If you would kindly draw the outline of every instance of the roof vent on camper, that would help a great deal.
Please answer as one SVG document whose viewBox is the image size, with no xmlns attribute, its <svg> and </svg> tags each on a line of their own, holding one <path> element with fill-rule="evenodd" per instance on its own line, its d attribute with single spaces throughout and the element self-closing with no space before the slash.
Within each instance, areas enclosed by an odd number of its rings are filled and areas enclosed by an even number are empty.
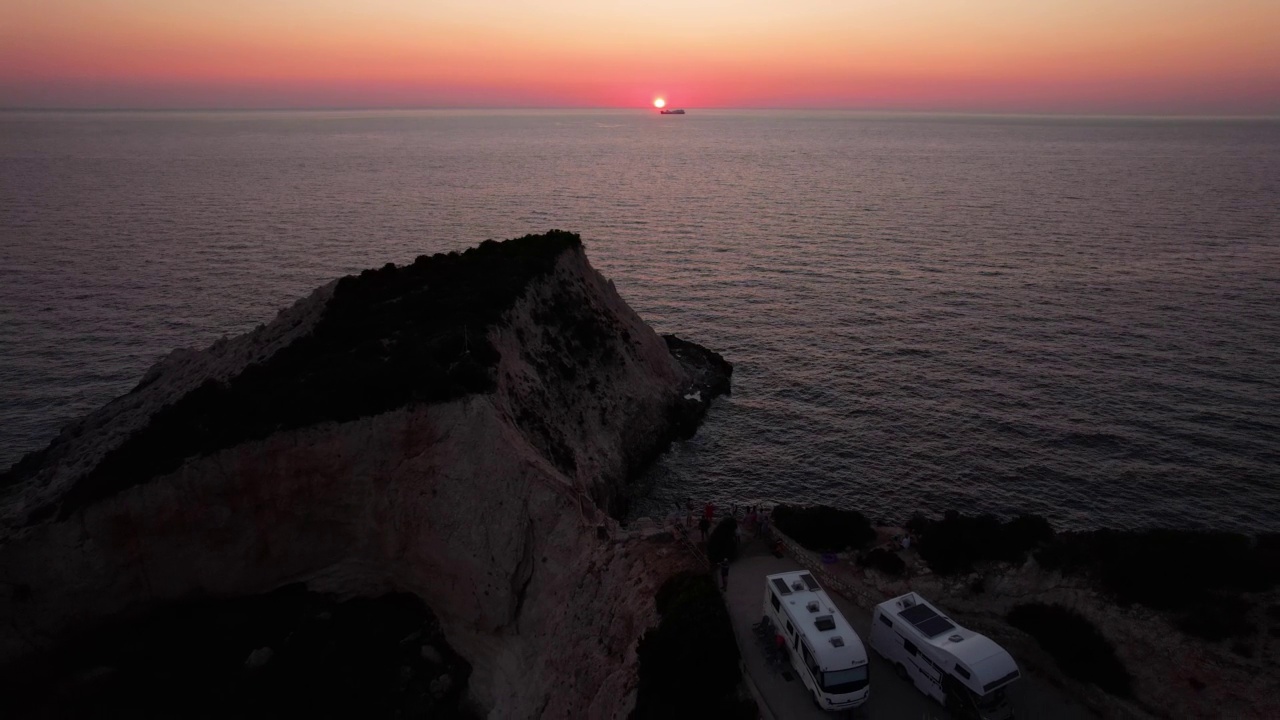
<svg viewBox="0 0 1280 720">
<path fill-rule="evenodd" d="M 805 590 L 805 586 L 803 582 L 797 579 L 792 585 L 792 590 L 799 592 Z"/>
<path fill-rule="evenodd" d="M 818 601 L 811 601 L 807 603 L 806 608 L 809 612 L 814 613 L 818 612 L 820 608 Z"/>
<path fill-rule="evenodd" d="M 947 639 L 951 642 L 956 643 L 961 642 L 964 638 L 959 634 L 953 634 Z"/>
<path fill-rule="evenodd" d="M 825 616 L 820 616 L 815 619 L 815 627 L 820 631 L 827 631 L 835 629 L 835 623 L 832 615 L 823 615 Z"/>
<path fill-rule="evenodd" d="M 914 606 L 915 604 L 912 598 L 908 596 L 904 596 L 900 602 L 900 606 L 904 608 L 908 608 Z"/>
<path fill-rule="evenodd" d="M 830 639 L 831 644 L 835 647 L 843 647 L 845 644 L 841 636 L 835 636 Z"/>
</svg>

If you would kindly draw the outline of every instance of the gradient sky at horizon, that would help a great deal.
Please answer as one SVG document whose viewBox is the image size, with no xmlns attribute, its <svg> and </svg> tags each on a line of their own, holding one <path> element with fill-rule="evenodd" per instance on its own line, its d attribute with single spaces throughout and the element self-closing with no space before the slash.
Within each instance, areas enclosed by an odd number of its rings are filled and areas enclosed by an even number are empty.
<svg viewBox="0 0 1280 720">
<path fill-rule="evenodd" d="M 0 107 L 254 108 L 357 107 L 643 107 L 661 95 L 684 107 L 784 107 L 1001 112 L 1239 115 L 1280 115 L 1280 0 L 540 0 L 221 0 L 9 0 L 0 27 Z"/>
</svg>

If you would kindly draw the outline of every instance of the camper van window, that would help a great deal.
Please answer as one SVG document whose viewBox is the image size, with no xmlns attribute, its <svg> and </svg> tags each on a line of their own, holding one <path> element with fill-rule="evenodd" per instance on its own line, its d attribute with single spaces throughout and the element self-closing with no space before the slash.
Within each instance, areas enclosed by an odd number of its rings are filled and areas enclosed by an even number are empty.
<svg viewBox="0 0 1280 720">
<path fill-rule="evenodd" d="M 879 617 L 880 621 L 885 625 L 891 628 L 893 625 L 892 621 L 885 615 L 881 614 Z"/>
<path fill-rule="evenodd" d="M 869 679 L 868 670 L 870 665 L 864 665 L 859 667 L 838 671 L 821 673 L 821 682 L 824 692 L 837 695 L 857 691 L 867 686 Z"/>
<path fill-rule="evenodd" d="M 786 628 L 788 633 L 794 635 L 794 628 L 791 622 L 788 620 L 786 624 Z"/>
<path fill-rule="evenodd" d="M 957 674 L 966 679 L 970 679 L 971 675 L 969 671 L 957 663 L 955 666 L 955 670 Z"/>
<path fill-rule="evenodd" d="M 776 612 L 780 610 L 780 602 L 779 598 L 775 595 L 771 593 L 771 603 Z"/>
<path fill-rule="evenodd" d="M 810 651 L 808 645 L 804 645 L 802 648 L 802 655 L 805 662 L 816 679 L 818 675 L 819 668 Z"/>
<path fill-rule="evenodd" d="M 988 691 L 993 688 L 1003 685 L 1019 677 L 1019 672 L 1016 668 L 1008 674 L 994 681 L 987 683 L 983 686 L 983 691 Z"/>
<path fill-rule="evenodd" d="M 911 641 L 904 639 L 903 643 L 906 650 L 910 655 L 915 656 L 918 654 L 918 649 Z"/>
</svg>

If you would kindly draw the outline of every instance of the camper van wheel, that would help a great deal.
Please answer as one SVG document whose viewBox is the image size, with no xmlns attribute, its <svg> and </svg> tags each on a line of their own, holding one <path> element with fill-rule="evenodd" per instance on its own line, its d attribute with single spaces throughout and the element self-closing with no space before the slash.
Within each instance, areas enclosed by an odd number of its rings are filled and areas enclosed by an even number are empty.
<svg viewBox="0 0 1280 720">
<path fill-rule="evenodd" d="M 895 667 L 896 672 L 899 677 L 906 681 L 910 681 L 910 678 L 906 668 L 902 663 L 897 663 Z"/>
</svg>

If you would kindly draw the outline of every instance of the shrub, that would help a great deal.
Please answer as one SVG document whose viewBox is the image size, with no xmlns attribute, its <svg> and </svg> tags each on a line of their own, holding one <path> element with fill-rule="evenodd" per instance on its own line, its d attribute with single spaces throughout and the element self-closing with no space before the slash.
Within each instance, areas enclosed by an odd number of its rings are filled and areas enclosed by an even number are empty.
<svg viewBox="0 0 1280 720">
<path fill-rule="evenodd" d="M 904 561 L 894 552 L 881 548 L 876 548 L 867 553 L 858 557 L 858 564 L 863 566 L 872 568 L 890 576 L 898 576 L 905 572 L 906 566 Z"/>
<path fill-rule="evenodd" d="M 1243 535 L 1220 532 L 1157 530 L 1130 532 L 1105 530 L 1064 535 L 1037 553 L 1037 560 L 1046 568 L 1089 577 L 1120 604 L 1136 603 L 1177 614 L 1176 625 L 1186 633 L 1213 640 L 1253 633 L 1254 626 L 1245 617 L 1250 605 L 1239 593 L 1263 591 L 1275 584 L 1277 552 L 1270 535 L 1252 539 Z"/>
<path fill-rule="evenodd" d="M 723 559 L 736 560 L 738 552 L 736 531 L 738 522 L 732 517 L 726 517 L 720 521 L 710 534 L 707 544 L 707 556 L 713 562 L 718 562 Z"/>
<path fill-rule="evenodd" d="M 1188 612 L 1176 621 L 1177 627 L 1185 633 L 1206 639 L 1216 641 L 1234 637 L 1252 635 L 1256 628 L 1248 616 L 1253 605 L 1242 597 L 1229 595 L 1208 595 L 1202 600 L 1191 606 Z"/>
<path fill-rule="evenodd" d="M 1026 632 L 1036 639 L 1040 646 L 1053 657 L 1063 672 L 1072 678 L 1093 684 L 1115 695 L 1128 696 L 1131 690 L 1131 677 L 1116 655 L 1112 646 L 1092 623 L 1074 610 L 1055 604 L 1030 603 L 1015 606 L 1006 616 L 1010 624 Z"/>
<path fill-rule="evenodd" d="M 1066 573 L 1089 574 L 1122 603 L 1139 603 L 1159 609 L 1183 609 L 1202 599 L 1204 591 L 1228 589 L 1258 591 L 1267 589 L 1274 581 L 1264 565 L 1265 556 L 1248 536 L 1230 533 L 1157 529 L 1137 532 L 1105 530 L 1065 535 L 1056 543 L 1036 555 L 1044 567 L 1059 569 Z"/>
<path fill-rule="evenodd" d="M 637 648 L 640 664 L 636 706 L 631 716 L 635 720 L 682 717 L 756 718 L 757 710 L 753 702 L 739 700 L 737 694 L 741 677 L 739 667 L 740 657 L 726 608 L 711 578 L 705 573 L 683 573 L 672 577 L 660 589 L 655 598 L 661 620 L 658 626 L 646 632 Z"/>
<path fill-rule="evenodd" d="M 809 550 L 817 552 L 840 551 L 849 548 L 863 548 L 875 539 L 875 532 L 867 518 L 857 511 L 840 510 L 826 506 L 797 507 L 779 504 L 772 512 L 772 521 L 777 528 Z"/>
<path fill-rule="evenodd" d="M 934 572 L 944 575 L 969 573 L 976 563 L 985 561 L 1022 562 L 1033 549 L 1052 540 L 1055 535 L 1047 520 L 1038 516 L 1024 515 L 1003 523 L 991 515 L 965 516 L 955 511 L 948 511 L 940 521 L 932 520 L 919 515 L 913 517 L 906 525 L 917 537 L 919 552 Z"/>
</svg>

